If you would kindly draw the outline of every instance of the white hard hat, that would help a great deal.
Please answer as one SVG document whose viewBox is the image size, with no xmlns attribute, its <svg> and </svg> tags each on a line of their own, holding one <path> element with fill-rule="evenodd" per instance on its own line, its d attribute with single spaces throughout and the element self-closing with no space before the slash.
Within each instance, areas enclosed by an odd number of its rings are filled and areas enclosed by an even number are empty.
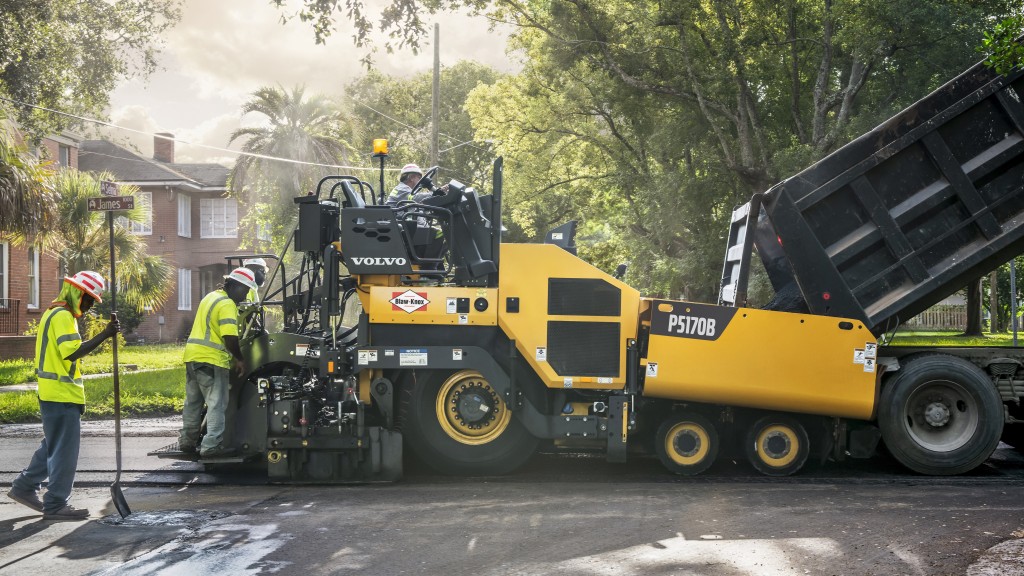
<svg viewBox="0 0 1024 576">
<path fill-rule="evenodd" d="M 249 258 L 242 261 L 242 266 L 247 267 L 251 265 L 257 265 L 262 267 L 266 269 L 268 266 L 264 258 Z"/>
<path fill-rule="evenodd" d="M 413 173 L 417 174 L 421 176 L 424 174 L 418 165 L 413 163 L 409 163 L 402 167 L 400 175 L 403 176 L 406 174 Z"/>
<path fill-rule="evenodd" d="M 253 290 L 258 290 L 258 287 L 255 281 L 254 273 L 249 269 L 242 267 L 237 267 L 229 274 L 223 277 L 226 280 L 234 280 Z"/>
<path fill-rule="evenodd" d="M 80 271 L 72 276 L 64 278 L 64 281 L 77 287 L 93 298 L 98 302 L 102 302 L 100 294 L 106 290 L 106 281 L 99 273 L 92 271 Z"/>
</svg>

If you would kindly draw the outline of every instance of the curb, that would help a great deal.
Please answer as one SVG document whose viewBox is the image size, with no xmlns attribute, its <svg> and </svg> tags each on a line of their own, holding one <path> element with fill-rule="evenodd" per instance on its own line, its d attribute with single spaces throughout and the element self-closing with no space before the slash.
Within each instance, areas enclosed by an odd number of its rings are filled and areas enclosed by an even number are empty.
<svg viewBox="0 0 1024 576">
<path fill-rule="evenodd" d="M 1024 576 L 1024 539 L 1007 540 L 986 550 L 979 559 L 969 566 L 966 572 L 966 576 Z M 1021 532 L 1015 532 L 1014 536 L 1019 536 Z"/>
</svg>

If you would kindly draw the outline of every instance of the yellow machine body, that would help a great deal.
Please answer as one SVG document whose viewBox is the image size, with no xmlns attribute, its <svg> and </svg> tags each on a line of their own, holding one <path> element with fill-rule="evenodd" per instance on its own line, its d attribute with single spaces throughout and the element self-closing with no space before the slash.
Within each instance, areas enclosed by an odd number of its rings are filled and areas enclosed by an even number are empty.
<svg viewBox="0 0 1024 576">
<path fill-rule="evenodd" d="M 651 329 L 646 359 L 643 396 L 861 419 L 873 418 L 877 392 L 877 341 L 859 321 L 829 317 L 753 309 L 725 307 L 679 301 L 645 300 L 649 302 Z"/>
<path fill-rule="evenodd" d="M 548 388 L 621 389 L 625 386 L 626 364 L 626 340 L 636 337 L 639 318 L 640 295 L 636 290 L 553 244 L 501 244 L 501 273 L 499 278 L 500 306 L 497 323 Z"/>
</svg>

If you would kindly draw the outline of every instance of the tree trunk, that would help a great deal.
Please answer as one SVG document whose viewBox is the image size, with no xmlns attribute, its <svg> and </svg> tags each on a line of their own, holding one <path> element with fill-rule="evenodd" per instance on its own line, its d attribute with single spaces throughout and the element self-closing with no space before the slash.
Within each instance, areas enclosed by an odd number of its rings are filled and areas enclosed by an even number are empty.
<svg viewBox="0 0 1024 576">
<path fill-rule="evenodd" d="M 981 309 L 981 288 L 982 278 L 978 278 L 967 286 L 967 323 L 964 336 L 982 336 Z"/>
<path fill-rule="evenodd" d="M 989 297 L 990 325 L 990 333 L 995 334 L 999 332 L 999 323 L 998 292 L 997 285 L 998 275 L 997 270 L 993 270 L 990 274 L 989 282 L 990 286 Z"/>
</svg>

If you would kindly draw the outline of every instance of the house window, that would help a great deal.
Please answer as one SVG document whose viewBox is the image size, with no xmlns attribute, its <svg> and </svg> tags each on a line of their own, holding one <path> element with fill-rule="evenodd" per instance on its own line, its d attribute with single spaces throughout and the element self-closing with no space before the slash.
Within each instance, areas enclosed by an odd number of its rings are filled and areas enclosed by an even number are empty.
<svg viewBox="0 0 1024 576">
<path fill-rule="evenodd" d="M 178 269 L 178 310 L 192 310 L 192 294 L 191 269 Z"/>
<path fill-rule="evenodd" d="M 39 283 L 40 279 L 39 252 L 36 247 L 29 247 L 28 252 L 28 297 L 27 308 L 38 309 L 39 305 L 40 284 Z"/>
<path fill-rule="evenodd" d="M 2 242 L 0 245 L 0 299 L 4 299 L 8 298 L 9 291 L 8 280 L 8 243 Z"/>
<path fill-rule="evenodd" d="M 227 198 L 203 198 L 201 202 L 201 238 L 237 238 L 237 203 L 235 199 Z"/>
<path fill-rule="evenodd" d="M 205 270 L 201 272 L 200 279 L 200 285 L 201 283 L 200 291 L 204 296 L 215 289 L 215 276 L 213 270 Z"/>
<path fill-rule="evenodd" d="M 64 145 L 58 145 L 58 162 L 60 166 L 65 167 L 70 167 L 70 146 Z"/>
<path fill-rule="evenodd" d="M 177 203 L 178 211 L 177 234 L 182 237 L 191 238 L 191 197 L 187 195 L 178 193 L 178 199 Z"/>
<path fill-rule="evenodd" d="M 134 221 L 130 222 L 130 230 L 133 234 L 140 235 L 152 235 L 153 212 L 152 209 L 152 192 L 137 192 L 135 195 L 136 208 L 141 210 L 143 215 L 143 220 L 139 222 Z"/>
</svg>

